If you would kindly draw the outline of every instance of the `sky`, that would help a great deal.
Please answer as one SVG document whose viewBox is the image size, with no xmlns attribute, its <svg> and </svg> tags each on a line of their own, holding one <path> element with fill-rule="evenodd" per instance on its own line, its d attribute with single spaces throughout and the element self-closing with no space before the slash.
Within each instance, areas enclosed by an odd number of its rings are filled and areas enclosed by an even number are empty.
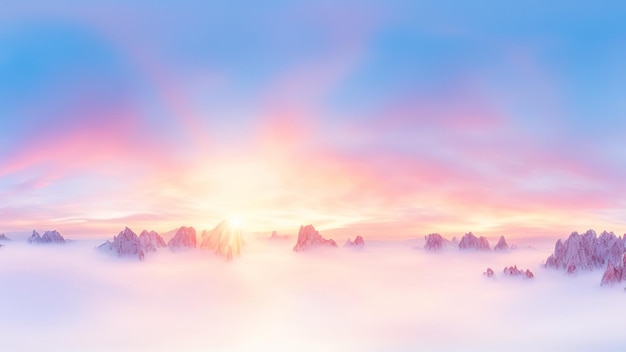
<svg viewBox="0 0 626 352">
<path fill-rule="evenodd" d="M 0 232 L 58 229 L 75 237 L 116 233 L 126 226 L 164 231 L 184 225 L 210 229 L 221 220 L 238 216 L 250 231 L 295 233 L 300 225 L 310 223 L 329 233 L 358 234 L 383 238 L 421 236 L 435 231 L 450 236 L 472 231 L 479 234 L 517 236 L 560 235 L 591 228 L 626 232 L 626 143 L 622 133 L 626 128 L 626 5 L 615 2 L 526 1 L 517 4 L 481 1 L 387 1 L 307 2 L 286 1 L 248 2 L 144 1 L 128 2 L 24 1 L 5 5 L 0 12 Z"/>
</svg>

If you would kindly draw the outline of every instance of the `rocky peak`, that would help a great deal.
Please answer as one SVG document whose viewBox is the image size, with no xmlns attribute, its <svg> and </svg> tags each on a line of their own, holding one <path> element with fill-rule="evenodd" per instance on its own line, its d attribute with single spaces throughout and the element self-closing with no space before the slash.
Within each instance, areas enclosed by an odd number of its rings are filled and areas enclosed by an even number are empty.
<svg viewBox="0 0 626 352">
<path fill-rule="evenodd" d="M 65 240 L 58 231 L 54 230 L 52 231 L 48 231 L 44 232 L 44 234 L 41 238 L 41 242 L 44 243 L 65 243 Z"/>
<path fill-rule="evenodd" d="M 145 252 L 154 252 L 159 248 L 163 248 L 167 246 L 164 240 L 157 232 L 153 231 L 148 232 L 147 230 L 143 230 L 139 236 L 139 240 Z"/>
<path fill-rule="evenodd" d="M 41 237 L 39 233 L 35 230 L 33 230 L 32 234 L 28 239 L 28 243 L 40 243 L 41 241 Z"/>
<path fill-rule="evenodd" d="M 623 265 L 617 265 L 610 261 L 609 262 L 601 280 L 601 286 L 611 286 L 615 284 L 620 283 L 621 281 L 626 279 L 625 275 L 626 273 Z"/>
<path fill-rule="evenodd" d="M 611 232 L 604 231 L 598 238 L 594 230 L 589 230 L 581 235 L 573 231 L 565 241 L 559 239 L 555 245 L 554 253 L 547 258 L 545 265 L 547 267 L 565 270 L 569 273 L 574 273 L 579 270 L 591 270 L 604 267 L 610 261 L 617 264 L 621 259 L 625 249 L 624 241 Z"/>
<path fill-rule="evenodd" d="M 425 250 L 430 251 L 438 251 L 443 249 L 448 243 L 448 241 L 443 238 L 440 234 L 436 233 L 432 233 L 424 237 L 426 242 L 424 248 Z"/>
<path fill-rule="evenodd" d="M 289 236 L 287 235 L 280 235 L 276 232 L 278 231 L 272 231 L 271 235 L 269 239 L 272 240 L 284 240 L 289 238 Z"/>
<path fill-rule="evenodd" d="M 609 286 L 626 280 L 626 253 L 624 253 L 621 258 L 616 264 L 610 259 L 608 263 L 605 271 L 601 280 L 601 286 Z"/>
<path fill-rule="evenodd" d="M 182 227 L 177 230 L 175 235 L 168 241 L 167 245 L 170 249 L 175 250 L 186 248 L 195 248 L 197 240 L 196 234 L 196 230 L 192 227 Z"/>
<path fill-rule="evenodd" d="M 478 238 L 470 232 L 464 235 L 459 243 L 459 248 L 462 250 L 470 250 L 472 249 L 478 251 L 489 251 L 490 247 L 487 239 L 482 236 Z"/>
<path fill-rule="evenodd" d="M 312 224 L 305 226 L 301 226 L 299 230 L 297 242 L 293 249 L 295 252 L 299 252 L 308 250 L 315 247 L 338 247 L 335 241 L 331 239 L 324 239 L 315 229 Z"/>
<path fill-rule="evenodd" d="M 504 236 L 500 236 L 498 242 L 494 248 L 494 251 L 505 251 L 509 250 L 509 247 Z"/>
<path fill-rule="evenodd" d="M 534 278 L 534 274 L 528 269 L 527 269 L 524 274 L 524 275 L 526 279 L 530 279 Z"/>
<path fill-rule="evenodd" d="M 34 229 L 32 235 L 28 239 L 28 243 L 46 243 L 44 244 L 53 243 L 65 243 L 65 240 L 57 230 L 49 231 L 45 231 L 43 237 Z"/>
<path fill-rule="evenodd" d="M 358 235 L 359 236 L 356 236 L 354 241 L 350 241 L 352 240 L 349 238 L 348 239 L 344 245 L 344 247 L 363 247 L 366 245 L 362 236 Z"/>
<path fill-rule="evenodd" d="M 483 276 L 490 278 L 495 278 L 495 274 L 493 270 L 491 268 L 487 268 L 485 272 L 484 271 Z"/>
<path fill-rule="evenodd" d="M 137 256 L 139 260 L 143 260 L 145 256 L 145 252 L 137 235 L 132 230 L 127 227 L 113 238 L 113 242 L 108 241 L 98 247 L 99 250 L 106 251 L 111 251 L 120 257 L 125 256 Z"/>
<path fill-rule="evenodd" d="M 228 259 L 232 259 L 236 256 L 239 256 L 244 243 L 241 229 L 236 228 L 226 221 L 222 221 L 211 230 L 202 232 L 200 247 L 214 251 L 215 254 L 224 256 Z"/>
<path fill-rule="evenodd" d="M 503 271 L 504 275 L 508 276 L 517 277 L 521 277 L 524 279 L 530 279 L 534 278 L 534 275 L 529 269 L 523 270 L 518 269 L 516 265 L 509 267 L 505 267 Z"/>
</svg>

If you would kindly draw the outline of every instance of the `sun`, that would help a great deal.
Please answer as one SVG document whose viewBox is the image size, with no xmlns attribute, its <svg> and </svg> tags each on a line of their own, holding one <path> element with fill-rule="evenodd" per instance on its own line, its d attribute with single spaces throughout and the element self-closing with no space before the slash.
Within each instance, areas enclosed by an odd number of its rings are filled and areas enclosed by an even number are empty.
<svg viewBox="0 0 626 352">
<path fill-rule="evenodd" d="M 242 218 L 238 216 L 232 216 L 229 220 L 231 227 L 236 228 L 236 229 L 241 227 L 243 222 Z"/>
</svg>

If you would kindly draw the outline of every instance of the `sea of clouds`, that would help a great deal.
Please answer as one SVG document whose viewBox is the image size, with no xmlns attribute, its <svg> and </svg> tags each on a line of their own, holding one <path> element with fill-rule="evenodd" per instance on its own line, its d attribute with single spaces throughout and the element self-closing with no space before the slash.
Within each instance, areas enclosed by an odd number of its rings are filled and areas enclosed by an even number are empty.
<svg viewBox="0 0 626 352">
<path fill-rule="evenodd" d="M 202 249 L 173 253 L 165 249 L 146 256 L 145 262 L 108 256 L 94 249 L 98 241 L 80 240 L 62 245 L 30 245 L 23 241 L 6 242 L 0 250 L 0 351 L 426 351 L 534 351 L 538 350 L 599 351 L 623 350 L 626 346 L 622 322 L 626 311 L 626 295 L 622 286 L 600 287 L 601 270 L 569 276 L 562 272 L 543 268 L 542 264 L 553 249 L 553 242 L 541 242 L 533 247 L 526 245 L 507 253 L 471 253 L 449 250 L 439 253 L 429 253 L 419 248 L 424 241 L 368 242 L 362 251 L 343 248 L 297 253 L 291 252 L 295 239 L 273 241 L 249 237 L 241 258 L 229 262 Z M 523 269 L 530 268 L 536 276 L 533 280 L 503 277 L 502 268 L 514 264 Z M 481 276 L 487 267 L 494 268 L 498 277 L 494 281 Z"/>
</svg>

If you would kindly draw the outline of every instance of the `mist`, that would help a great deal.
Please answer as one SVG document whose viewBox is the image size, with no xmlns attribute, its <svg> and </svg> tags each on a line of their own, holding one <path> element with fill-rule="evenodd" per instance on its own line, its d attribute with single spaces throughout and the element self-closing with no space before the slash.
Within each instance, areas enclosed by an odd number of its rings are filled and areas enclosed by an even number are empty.
<svg viewBox="0 0 626 352">
<path fill-rule="evenodd" d="M 475 351 L 496 350 L 521 351 L 554 349 L 571 351 L 616 350 L 626 346 L 622 325 L 625 294 L 622 286 L 600 287 L 601 269 L 569 276 L 562 272 L 543 268 L 543 262 L 553 249 L 553 243 L 539 242 L 537 246 L 520 245 L 519 249 L 503 253 L 468 253 L 455 250 L 430 253 L 419 248 L 423 241 L 367 242 L 363 249 L 329 248 L 300 253 L 292 252 L 295 239 L 273 241 L 249 236 L 241 257 L 230 262 L 200 249 L 173 253 L 165 249 L 148 255 L 144 262 L 106 255 L 94 249 L 102 241 L 80 240 L 61 245 L 29 245 L 22 241 L 5 242 L 0 253 L 0 351 L 381 351 L 452 350 Z M 502 269 L 510 264 L 533 271 L 536 277 L 531 280 L 503 276 Z M 495 270 L 497 279 L 487 279 L 482 274 L 488 266 Z"/>
</svg>

